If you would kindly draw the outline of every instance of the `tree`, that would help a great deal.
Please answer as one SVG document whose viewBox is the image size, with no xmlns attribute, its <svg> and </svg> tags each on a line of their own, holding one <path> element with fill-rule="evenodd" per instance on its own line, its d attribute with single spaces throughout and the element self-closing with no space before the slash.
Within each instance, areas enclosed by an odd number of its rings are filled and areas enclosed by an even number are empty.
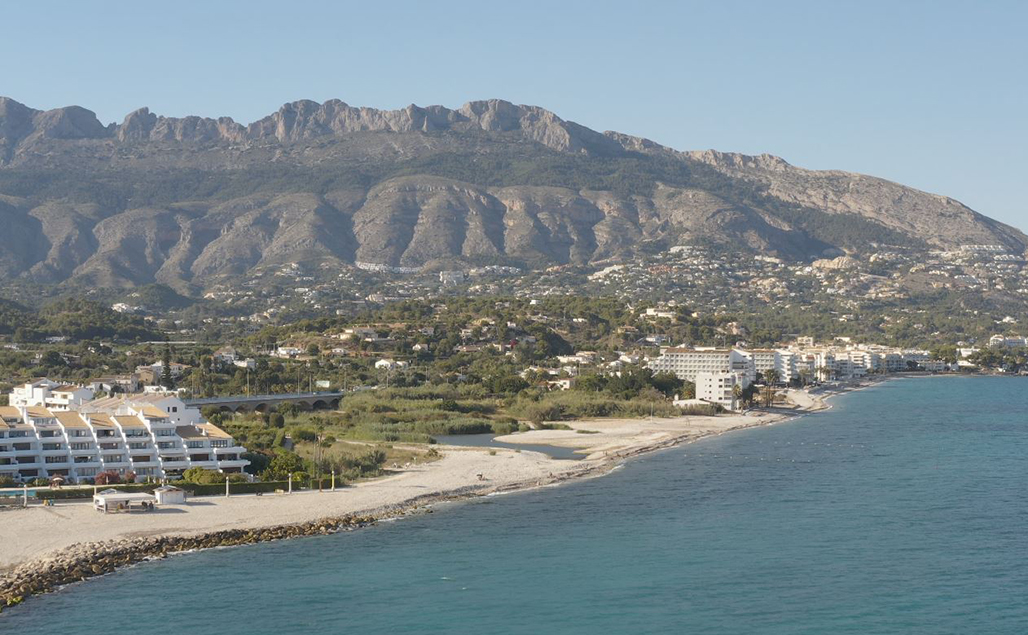
<svg viewBox="0 0 1028 635">
<path fill-rule="evenodd" d="M 94 483 L 97 485 L 113 485 L 121 482 L 121 478 L 120 474 L 112 470 L 104 471 L 97 474 L 94 479 Z"/>
<path fill-rule="evenodd" d="M 774 387 L 778 382 L 780 378 L 780 373 L 775 369 L 768 369 L 763 373 L 765 386 L 764 390 L 765 396 L 765 407 L 769 407 L 773 404 L 775 391 Z"/>
<path fill-rule="evenodd" d="M 163 387 L 170 390 L 174 387 L 174 384 L 171 371 L 171 361 L 172 353 L 170 344 L 166 340 L 162 358 L 162 365 L 161 378 L 160 382 Z"/>
<path fill-rule="evenodd" d="M 301 457 L 294 453 L 283 449 L 278 449 L 269 464 L 267 470 L 261 474 L 262 480 L 284 480 L 288 478 L 289 474 L 302 471 L 304 466 Z"/>
<path fill-rule="evenodd" d="M 41 364 L 49 368 L 59 368 L 67 365 L 62 355 L 58 351 L 51 350 L 44 354 L 41 360 Z"/>
<path fill-rule="evenodd" d="M 183 471 L 183 480 L 187 482 L 198 484 L 215 484 L 223 482 L 225 477 L 220 473 L 216 471 L 197 467 L 193 467 Z"/>
<path fill-rule="evenodd" d="M 676 394 L 679 394 L 684 387 L 684 381 L 679 378 L 672 372 L 662 371 L 653 375 L 650 380 L 651 385 L 666 396 L 671 397 Z"/>
</svg>

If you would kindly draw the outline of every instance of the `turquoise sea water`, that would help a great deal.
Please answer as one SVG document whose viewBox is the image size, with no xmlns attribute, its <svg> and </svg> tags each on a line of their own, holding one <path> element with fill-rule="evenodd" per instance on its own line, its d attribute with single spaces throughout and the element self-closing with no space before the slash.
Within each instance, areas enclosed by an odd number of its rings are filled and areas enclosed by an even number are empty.
<svg viewBox="0 0 1028 635">
<path fill-rule="evenodd" d="M 832 410 L 775 426 L 721 436 L 635 460 L 609 476 L 554 488 L 441 507 L 436 513 L 339 535 L 188 554 L 139 566 L 37 598 L 0 616 L 0 632 L 20 634 L 133 633 L 163 634 L 366 633 L 772 633 L 1028 634 L 1028 380 L 1021 378 L 927 378 L 898 380 L 837 398 Z"/>
</svg>

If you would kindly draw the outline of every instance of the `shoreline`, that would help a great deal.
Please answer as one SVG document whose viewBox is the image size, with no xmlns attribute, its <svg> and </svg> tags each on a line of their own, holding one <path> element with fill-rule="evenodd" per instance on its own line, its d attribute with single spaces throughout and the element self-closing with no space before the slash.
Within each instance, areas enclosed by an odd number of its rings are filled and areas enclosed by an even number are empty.
<svg viewBox="0 0 1028 635">
<path fill-rule="evenodd" d="M 37 507 L 0 511 L 4 525 L 28 538 L 0 543 L 0 611 L 37 595 L 148 560 L 159 559 L 181 552 L 349 531 L 413 514 L 432 512 L 432 504 L 531 490 L 606 475 L 628 460 L 729 432 L 772 425 L 831 408 L 828 402 L 834 396 L 867 388 L 896 377 L 884 376 L 813 390 L 785 390 L 794 407 L 777 407 L 714 417 L 687 416 L 662 419 L 596 419 L 567 422 L 572 430 L 535 430 L 501 438 L 510 443 L 572 447 L 587 453 L 582 459 L 561 461 L 533 451 L 442 446 L 443 460 L 331 492 L 303 492 L 270 496 L 197 497 L 189 503 L 151 515 L 100 515 L 87 503 L 63 503 L 49 508 Z M 185 510 L 194 527 L 182 527 L 181 516 Z"/>
</svg>

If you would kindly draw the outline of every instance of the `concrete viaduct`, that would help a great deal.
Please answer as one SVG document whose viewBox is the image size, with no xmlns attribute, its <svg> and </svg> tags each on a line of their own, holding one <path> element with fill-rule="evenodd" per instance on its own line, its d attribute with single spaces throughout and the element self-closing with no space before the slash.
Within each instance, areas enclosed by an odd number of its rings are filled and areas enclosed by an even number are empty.
<svg viewBox="0 0 1028 635">
<path fill-rule="evenodd" d="M 340 400 L 345 393 L 341 391 L 327 391 L 325 392 L 290 393 L 243 396 L 234 396 L 216 397 L 184 400 L 185 405 L 200 409 L 211 407 L 227 412 L 258 412 L 265 413 L 273 410 L 281 403 L 292 403 L 309 410 L 328 409 L 334 409 L 338 408 Z"/>
</svg>

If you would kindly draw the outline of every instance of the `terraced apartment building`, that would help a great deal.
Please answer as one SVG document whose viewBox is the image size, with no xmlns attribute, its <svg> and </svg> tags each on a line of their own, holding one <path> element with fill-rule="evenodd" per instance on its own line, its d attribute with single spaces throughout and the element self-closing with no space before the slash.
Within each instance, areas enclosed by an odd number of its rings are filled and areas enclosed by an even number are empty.
<svg viewBox="0 0 1028 635">
<path fill-rule="evenodd" d="M 223 430 L 204 420 L 199 410 L 187 407 L 176 396 L 167 394 L 143 394 L 86 401 L 67 410 L 52 409 L 41 405 L 0 406 L 0 476 L 8 476 L 20 481 L 59 476 L 69 483 L 87 482 L 101 472 L 115 472 L 124 477 L 130 473 L 140 480 L 147 478 L 174 479 L 191 467 L 200 467 L 225 473 L 240 472 L 249 462 L 241 455 L 247 451 Z"/>
</svg>

